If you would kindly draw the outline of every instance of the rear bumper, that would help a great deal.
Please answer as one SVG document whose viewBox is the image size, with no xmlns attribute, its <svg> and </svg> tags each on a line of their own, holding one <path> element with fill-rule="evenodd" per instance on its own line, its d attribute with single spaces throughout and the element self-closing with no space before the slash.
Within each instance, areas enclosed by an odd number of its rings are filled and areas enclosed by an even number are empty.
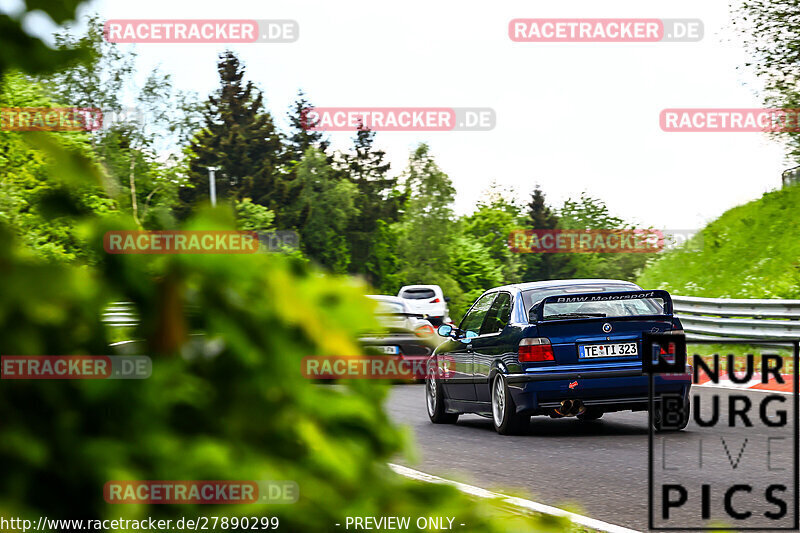
<svg viewBox="0 0 800 533">
<path fill-rule="evenodd" d="M 618 377 L 626 377 L 643 376 L 641 370 L 636 370 L 625 369 L 621 370 L 609 370 L 586 372 L 561 372 L 534 374 L 510 374 L 505 376 L 508 383 L 524 383 L 540 381 L 575 380 L 586 378 L 592 379 Z"/>
<path fill-rule="evenodd" d="M 625 369 L 590 372 L 574 372 L 552 373 L 548 375 L 529 375 L 511 374 L 506 376 L 508 386 L 518 412 L 528 412 L 532 414 L 548 413 L 553 407 L 558 407 L 563 400 L 581 400 L 584 405 L 601 408 L 608 411 L 623 410 L 642 410 L 647 409 L 649 394 L 649 376 L 638 370 Z M 665 394 L 681 396 L 688 400 L 691 383 L 691 374 L 664 376 L 654 376 L 654 398 Z"/>
<path fill-rule="evenodd" d="M 359 343 L 365 348 L 383 346 L 397 346 L 399 349 L 399 355 L 408 358 L 416 357 L 427 358 L 433 351 L 436 345 L 435 341 L 413 335 L 393 335 L 382 337 L 363 337 L 359 339 Z"/>
</svg>

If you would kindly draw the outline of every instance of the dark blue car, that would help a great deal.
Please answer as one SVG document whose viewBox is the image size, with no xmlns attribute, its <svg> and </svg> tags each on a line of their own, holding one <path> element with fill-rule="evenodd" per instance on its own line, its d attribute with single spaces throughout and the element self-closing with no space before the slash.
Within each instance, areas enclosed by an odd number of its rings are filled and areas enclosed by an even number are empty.
<svg viewBox="0 0 800 533">
<path fill-rule="evenodd" d="M 527 431 L 532 414 L 559 417 L 575 416 L 582 420 L 595 420 L 612 411 L 647 411 L 649 377 L 642 371 L 642 340 L 644 332 L 683 335 L 681 323 L 672 313 L 672 303 L 667 291 L 645 291 L 633 283 L 616 280 L 586 279 L 582 280 L 556 280 L 510 285 L 491 289 L 476 300 L 457 328 L 447 325 L 439 327 L 439 334 L 448 338 L 431 356 L 426 386 L 427 410 L 432 423 L 455 423 L 460 414 L 471 413 L 492 417 L 497 433 L 512 434 Z M 657 429 L 684 429 L 689 419 L 690 367 L 686 374 L 656 375 L 654 382 L 656 403 L 653 419 Z M 681 418 L 668 428 L 661 422 L 660 399 L 668 394 L 684 403 Z"/>
</svg>

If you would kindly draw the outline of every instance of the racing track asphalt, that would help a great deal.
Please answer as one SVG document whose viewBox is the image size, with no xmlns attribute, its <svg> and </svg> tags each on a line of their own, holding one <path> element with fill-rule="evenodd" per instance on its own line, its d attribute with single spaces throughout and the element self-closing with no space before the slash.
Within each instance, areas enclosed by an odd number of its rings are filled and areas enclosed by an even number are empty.
<svg viewBox="0 0 800 533">
<path fill-rule="evenodd" d="M 393 461 L 430 474 L 507 494 L 511 492 L 541 503 L 574 511 L 609 523 L 645 531 L 648 526 L 648 436 L 646 412 L 623 412 L 606 414 L 600 421 L 584 422 L 574 419 L 551 419 L 547 417 L 533 417 L 528 434 L 520 436 L 501 436 L 495 433 L 490 419 L 472 415 L 461 416 L 456 425 L 434 425 L 428 420 L 424 400 L 424 385 L 398 385 L 393 388 L 386 405 L 391 418 L 413 429 L 419 462 L 412 463 L 399 458 Z M 668 434 L 665 446 L 667 462 L 680 461 L 682 473 L 689 472 L 688 485 L 698 487 L 689 499 L 697 509 L 700 483 L 709 483 L 713 489 L 730 486 L 731 465 L 720 443 L 722 437 L 726 440 L 732 460 L 736 460 L 747 437 L 751 445 L 742 452 L 739 474 L 748 467 L 747 476 L 754 485 L 784 482 L 793 491 L 791 446 L 774 449 L 770 459 L 772 467 L 785 466 L 785 471 L 768 471 L 765 463 L 764 442 L 756 442 L 753 428 L 719 426 L 701 429 L 693 420 L 684 432 Z M 694 388 L 693 394 L 701 396 L 701 401 L 709 401 L 713 393 L 721 396 L 723 420 L 727 421 L 727 395 L 734 391 L 716 388 Z M 792 442 L 792 396 L 786 396 L 789 424 L 777 431 Z M 756 408 L 766 392 L 746 391 Z M 702 469 L 698 463 L 699 443 L 702 439 L 705 452 Z M 790 512 L 792 512 L 792 494 L 786 494 Z"/>
</svg>

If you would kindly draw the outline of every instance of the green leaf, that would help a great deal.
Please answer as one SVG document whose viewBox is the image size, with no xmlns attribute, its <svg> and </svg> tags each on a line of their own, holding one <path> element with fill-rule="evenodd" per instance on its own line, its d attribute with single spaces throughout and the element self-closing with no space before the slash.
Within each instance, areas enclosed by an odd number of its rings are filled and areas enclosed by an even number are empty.
<svg viewBox="0 0 800 533">
<path fill-rule="evenodd" d="M 52 71 L 68 62 L 80 59 L 84 54 L 84 50 L 54 50 L 39 39 L 26 33 L 22 28 L 20 22 L 6 15 L 0 15 L 0 74 L 15 69 L 33 74 Z"/>
<path fill-rule="evenodd" d="M 75 18 L 76 11 L 79 5 L 83 3 L 83 0 L 26 0 L 26 4 L 29 11 L 40 10 L 48 14 L 52 20 L 60 25 L 67 21 Z"/>
</svg>

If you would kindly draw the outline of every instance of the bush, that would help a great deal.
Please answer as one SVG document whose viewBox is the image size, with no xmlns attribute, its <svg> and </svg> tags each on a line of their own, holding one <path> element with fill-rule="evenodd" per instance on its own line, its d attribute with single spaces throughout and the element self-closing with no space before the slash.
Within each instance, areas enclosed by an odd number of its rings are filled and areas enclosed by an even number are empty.
<svg viewBox="0 0 800 533">
<path fill-rule="evenodd" d="M 2 354 L 107 354 L 108 332 L 99 319 L 107 302 L 122 298 L 133 302 L 142 320 L 135 333 L 153 360 L 152 378 L 144 380 L 51 380 L 5 381 L 0 399 L 0 513 L 4 516 L 43 516 L 63 518 L 116 518 L 279 515 L 283 531 L 328 531 L 347 516 L 455 516 L 471 530 L 502 531 L 505 526 L 485 504 L 475 504 L 448 487 L 409 482 L 390 472 L 385 462 L 408 450 L 406 433 L 391 424 L 382 406 L 389 388 L 382 383 L 353 381 L 339 387 L 319 386 L 302 377 L 300 362 L 305 355 L 357 354 L 356 332 L 373 320 L 364 287 L 348 278 L 328 276 L 280 254 L 155 256 L 103 254 L 99 244 L 108 229 L 132 229 L 132 223 L 116 218 L 95 219 L 85 241 L 102 258 L 96 266 L 71 266 L 34 259 L 14 244 L 12 234 L 4 228 L 0 240 L 0 262 L 8 289 L 0 293 Z M 204 507 L 185 505 L 108 505 L 103 498 L 103 485 L 110 480 L 157 480 L 161 479 L 293 480 L 300 485 L 300 499 L 296 504 L 270 507 L 250 505 Z M 192 221 L 186 229 L 233 229 L 233 213 L 220 208 Z M 513 526 L 539 528 L 546 523 L 526 520 Z M 200 341 L 187 342 L 192 331 L 204 332 Z M 562 530 L 564 521 L 549 522 L 547 527 Z"/>
</svg>

